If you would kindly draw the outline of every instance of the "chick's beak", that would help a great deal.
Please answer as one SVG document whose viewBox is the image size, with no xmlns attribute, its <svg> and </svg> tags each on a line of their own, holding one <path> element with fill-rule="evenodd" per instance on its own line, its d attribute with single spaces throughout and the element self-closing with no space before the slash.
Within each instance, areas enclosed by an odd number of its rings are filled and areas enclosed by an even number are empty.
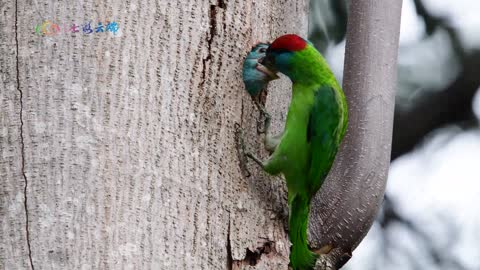
<svg viewBox="0 0 480 270">
<path fill-rule="evenodd" d="M 269 63 L 268 59 L 265 57 L 261 59 L 260 58 L 256 66 L 256 69 L 263 73 L 267 75 L 271 80 L 278 79 L 279 77 L 274 70 L 268 68 L 267 66 L 270 66 Z"/>
</svg>

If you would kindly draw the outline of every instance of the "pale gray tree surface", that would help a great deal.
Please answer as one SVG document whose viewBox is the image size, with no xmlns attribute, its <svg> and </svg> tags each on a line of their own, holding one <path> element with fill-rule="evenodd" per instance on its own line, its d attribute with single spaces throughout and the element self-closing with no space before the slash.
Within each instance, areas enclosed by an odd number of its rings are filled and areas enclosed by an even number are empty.
<svg viewBox="0 0 480 270">
<path fill-rule="evenodd" d="M 308 1 L 145 1 L 141 4 L 128 1 L 20 1 L 4 1 L 0 4 L 1 126 L 1 206 L 0 269 L 116 269 L 120 268 L 153 269 L 245 269 L 255 265 L 257 269 L 287 269 L 289 244 L 282 220 L 275 217 L 272 204 L 284 199 L 283 183 L 243 177 L 239 169 L 234 132 L 235 123 L 253 127 L 258 113 L 243 87 L 240 70 L 243 58 L 257 40 L 267 40 L 286 32 L 306 33 Z M 80 25 L 78 33 L 63 33 L 64 25 L 104 22 L 118 21 L 119 31 L 115 36 L 111 32 L 84 34 Z M 58 24 L 63 30 L 56 35 L 44 36 L 36 34 L 35 27 L 46 20 Z M 264 250 L 262 258 L 251 254 Z"/>
</svg>

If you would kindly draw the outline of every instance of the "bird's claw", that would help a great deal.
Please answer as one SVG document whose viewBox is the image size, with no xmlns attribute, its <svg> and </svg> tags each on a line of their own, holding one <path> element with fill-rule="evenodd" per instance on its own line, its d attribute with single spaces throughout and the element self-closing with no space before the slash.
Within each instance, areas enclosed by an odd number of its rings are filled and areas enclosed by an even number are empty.
<svg viewBox="0 0 480 270">
<path fill-rule="evenodd" d="M 259 103 L 257 104 L 259 111 L 260 109 L 260 117 L 261 118 L 257 119 L 257 134 L 262 134 L 267 133 L 270 126 L 272 116 L 265 110 L 263 106 L 262 107 Z"/>
<path fill-rule="evenodd" d="M 265 123 L 265 119 L 264 121 L 260 116 L 260 118 L 256 120 L 257 128 L 257 134 L 262 134 L 266 133 Z"/>
</svg>

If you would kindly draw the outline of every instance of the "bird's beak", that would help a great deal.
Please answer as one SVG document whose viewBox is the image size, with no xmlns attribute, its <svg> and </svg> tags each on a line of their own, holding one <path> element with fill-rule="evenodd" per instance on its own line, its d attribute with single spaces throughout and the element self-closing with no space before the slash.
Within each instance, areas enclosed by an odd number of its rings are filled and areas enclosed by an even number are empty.
<svg viewBox="0 0 480 270">
<path fill-rule="evenodd" d="M 264 63 L 265 58 L 263 58 L 259 60 L 256 66 L 256 69 L 265 74 L 272 80 L 278 79 L 280 77 L 275 73 L 277 72 L 273 71 L 265 66 L 263 63 Z"/>
</svg>

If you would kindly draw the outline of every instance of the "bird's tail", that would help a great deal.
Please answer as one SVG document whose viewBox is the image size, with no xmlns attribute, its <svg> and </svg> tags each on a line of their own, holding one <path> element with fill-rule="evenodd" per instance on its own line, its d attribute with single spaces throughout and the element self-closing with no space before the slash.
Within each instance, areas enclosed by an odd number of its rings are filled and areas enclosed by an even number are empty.
<svg viewBox="0 0 480 270">
<path fill-rule="evenodd" d="M 290 204 L 289 231 L 289 236 L 292 246 L 290 257 L 290 263 L 294 270 L 308 270 L 313 269 L 317 255 L 309 250 L 307 242 L 307 236 L 308 218 L 310 206 L 310 199 L 303 195 L 296 194 Z"/>
</svg>

